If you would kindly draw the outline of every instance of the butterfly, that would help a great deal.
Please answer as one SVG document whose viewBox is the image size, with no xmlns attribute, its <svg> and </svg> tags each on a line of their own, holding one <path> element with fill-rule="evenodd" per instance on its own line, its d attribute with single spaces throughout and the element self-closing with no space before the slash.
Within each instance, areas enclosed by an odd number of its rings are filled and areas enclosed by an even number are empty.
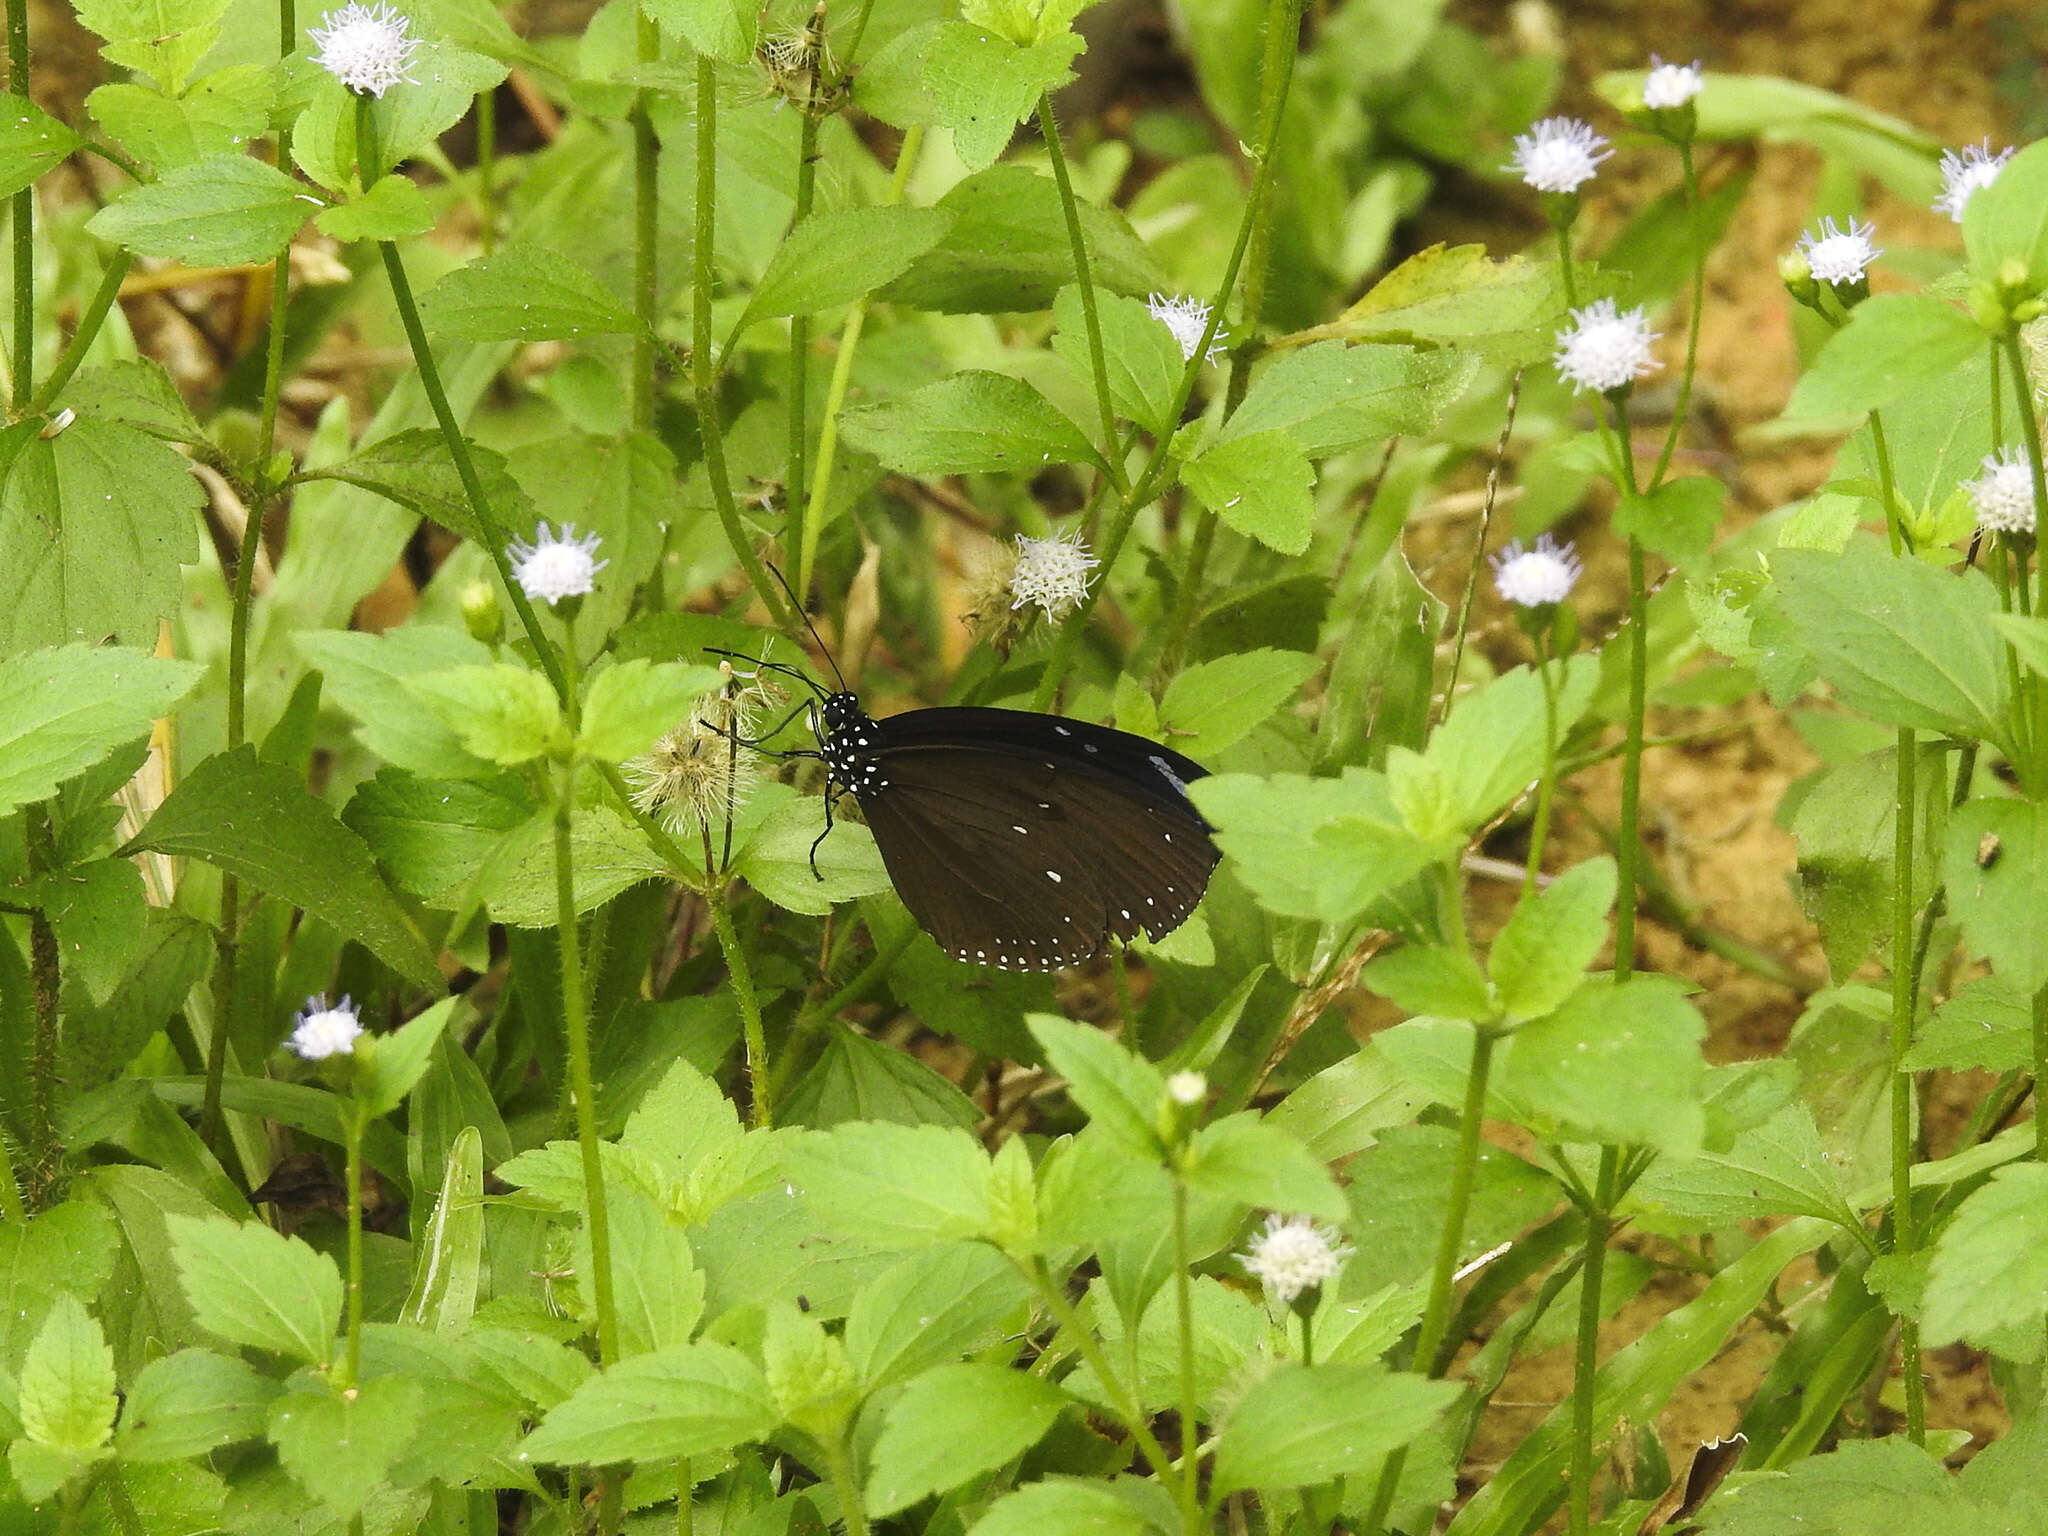
<svg viewBox="0 0 2048 1536">
<path fill-rule="evenodd" d="M 855 797 L 898 894 L 916 921 L 954 959 L 1008 970 L 1045 971 L 1087 960 L 1101 951 L 1109 936 L 1162 938 L 1182 924 L 1200 900 L 1220 855 L 1187 790 L 1207 769 L 1145 738 L 1087 722 L 1010 709 L 959 706 L 914 709 L 876 720 L 847 688 L 829 692 L 794 668 L 762 662 L 811 688 L 818 697 L 805 704 L 819 749 L 792 754 L 822 760 L 828 775 L 826 832 L 840 796 Z"/>
</svg>

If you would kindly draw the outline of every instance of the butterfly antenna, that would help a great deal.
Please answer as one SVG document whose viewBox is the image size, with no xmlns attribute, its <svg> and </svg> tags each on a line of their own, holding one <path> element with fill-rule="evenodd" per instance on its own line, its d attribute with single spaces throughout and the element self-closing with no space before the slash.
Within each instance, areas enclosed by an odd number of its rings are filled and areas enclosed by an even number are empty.
<svg viewBox="0 0 2048 1536">
<path fill-rule="evenodd" d="M 793 608 L 803 621 L 834 674 L 842 692 L 852 692 L 838 666 L 831 648 L 827 646 L 808 614 L 804 600 L 797 594 L 780 568 L 771 563 L 766 566 L 790 598 Z"/>
<path fill-rule="evenodd" d="M 761 671 L 767 671 L 793 679 L 822 698 L 830 695 L 814 678 L 794 666 L 721 648 L 705 647 L 704 653 L 747 663 L 756 670 L 751 673 L 740 673 L 735 669 L 736 675 L 757 677 Z"/>
</svg>

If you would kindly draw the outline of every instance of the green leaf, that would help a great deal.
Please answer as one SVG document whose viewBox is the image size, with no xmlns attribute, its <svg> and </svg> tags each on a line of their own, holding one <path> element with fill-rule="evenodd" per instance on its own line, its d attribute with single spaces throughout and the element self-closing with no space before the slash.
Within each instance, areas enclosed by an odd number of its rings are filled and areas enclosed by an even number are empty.
<svg viewBox="0 0 2048 1536">
<path fill-rule="evenodd" d="M 989 167 L 1007 147 L 1018 123 L 1033 111 L 1041 95 L 1058 89 L 1072 78 L 1071 62 L 1084 46 L 1079 38 L 1067 32 L 1025 47 L 964 21 L 941 24 L 925 54 L 925 83 L 937 107 L 941 123 L 952 130 L 955 151 L 971 172 Z"/>
<path fill-rule="evenodd" d="M 293 770 L 260 760 L 251 746 L 201 761 L 167 797 L 138 836 L 120 851 L 123 857 L 142 850 L 201 858 L 248 881 L 252 886 L 321 918 L 345 936 L 359 941 L 400 974 L 438 990 L 442 982 L 434 961 L 378 874 L 363 840 L 337 821 L 328 806 L 310 796 Z"/>
<path fill-rule="evenodd" d="M 1718 479 L 1700 476 L 1670 478 L 1649 494 L 1624 494 L 1614 512 L 1612 525 L 1616 534 L 1638 539 L 1650 550 L 1682 570 L 1692 570 L 1704 560 L 1722 516 L 1728 488 Z"/>
<path fill-rule="evenodd" d="M 1737 1479 L 1713 1500 L 1713 1536 L 1776 1536 L 1789 1530 L 1837 1533 L 1836 1515 L 1864 1501 L 1880 1501 L 1895 1510 L 1910 1501 L 1933 1496 L 1948 1501 L 1953 1495 L 1952 1479 L 1931 1451 L 1900 1435 L 1874 1440 L 1846 1440 L 1830 1453 L 1798 1459 L 1787 1469 L 1749 1480 Z M 1952 1530 L 1953 1511 L 1941 1528 Z"/>
<path fill-rule="evenodd" d="M 568 744 L 559 701 L 544 675 L 525 667 L 502 664 L 455 667 L 403 678 L 403 688 L 434 717 L 457 736 L 466 752 L 501 766 L 515 766 L 542 757 Z"/>
<path fill-rule="evenodd" d="M 1043 310 L 1074 280 L 1073 258 L 1058 190 L 1052 179 L 1022 165 L 996 165 L 956 184 L 936 205 L 954 220 L 945 238 L 878 296 L 891 302 L 949 313 L 1004 313 Z M 1170 285 L 1171 279 L 1121 213 L 1081 201 L 1078 210 L 1098 292 L 1138 296 Z"/>
<path fill-rule="evenodd" d="M 1329 1164 L 1373 1146 L 1380 1130 L 1408 1124 L 1428 1101 L 1428 1095 L 1402 1078 L 1381 1053 L 1361 1050 L 1351 1054 L 1297 1086 L 1268 1116 L 1268 1123 L 1300 1140 L 1315 1157 Z"/>
<path fill-rule="evenodd" d="M 757 9 L 743 0 L 639 0 L 641 12 L 658 23 L 664 33 L 682 38 L 693 52 L 734 64 L 752 65 L 755 46 Z"/>
<path fill-rule="evenodd" d="M 1183 466 L 1181 477 L 1188 490 L 1228 526 L 1286 555 L 1300 555 L 1307 549 L 1314 510 L 1315 471 L 1295 439 L 1285 431 L 1274 430 L 1220 440 Z"/>
<path fill-rule="evenodd" d="M 999 1498 L 970 1529 L 970 1536 L 1043 1536 L 1049 1532 L 1071 1533 L 1075 1536 L 1147 1536 L 1159 1529 L 1103 1482 L 1056 1476 L 1026 1485 Z"/>
<path fill-rule="evenodd" d="M 1199 663 L 1182 672 L 1169 684 L 1158 706 L 1163 732 L 1171 737 L 1175 749 L 1199 759 L 1221 752 L 1236 743 L 1280 709 L 1321 665 L 1317 658 L 1297 652 L 1259 649 Z"/>
<path fill-rule="evenodd" d="M 1470 955 L 1462 950 L 1436 944 L 1411 944 L 1377 955 L 1360 973 L 1360 983 L 1398 1006 L 1404 1013 L 1470 1020 L 1492 1019 L 1499 1011 L 1484 974 Z"/>
<path fill-rule="evenodd" d="M 264 64 L 247 63 L 212 71 L 177 96 L 138 83 L 122 82 L 97 87 L 86 100 L 88 108 L 106 131 L 139 159 L 163 172 L 213 157 L 237 154 L 265 131 L 276 96 L 276 73 Z"/>
<path fill-rule="evenodd" d="M 120 1237 L 105 1207 L 82 1200 L 68 1200 L 22 1222 L 0 1225 L 0 1357 L 17 1362 L 41 1327 L 56 1297 L 65 1292 L 97 1295 L 113 1273 Z"/>
<path fill-rule="evenodd" d="M 766 817 L 735 859 L 735 871 L 767 899 L 790 911 L 822 916 L 837 904 L 889 889 L 889 878 L 871 834 L 864 826 L 836 821 L 830 834 L 816 849 L 816 874 L 812 868 L 812 846 L 824 828 L 822 798 L 806 797 L 778 808 Z"/>
<path fill-rule="evenodd" d="M 1785 412 L 1788 417 L 1834 416 L 1884 407 L 1937 385 L 1965 359 L 1982 359 L 1986 336 L 1970 317 L 1951 303 L 1928 295 L 1878 294 L 1854 306 L 1847 324 L 1830 335 L 1808 371 L 1799 379 Z"/>
<path fill-rule="evenodd" d="M 31 904 L 41 907 L 53 926 L 66 979 L 81 983 L 92 1005 L 105 1005 L 126 976 L 144 940 L 147 908 L 141 872 L 133 863 L 122 859 L 102 859 L 71 867 L 33 882 L 24 894 Z"/>
<path fill-rule="evenodd" d="M 58 786 L 145 733 L 198 683 L 205 670 L 192 663 L 156 658 L 132 649 L 75 644 L 0 660 L 0 816 L 50 796 Z"/>
<path fill-rule="evenodd" d="M 391 1468 L 409 1449 L 422 1424 L 422 1392 L 418 1381 L 396 1373 L 361 1382 L 344 1396 L 328 1390 L 292 1390 L 270 1404 L 268 1432 L 282 1463 L 298 1484 L 320 1504 L 328 1520 L 344 1520 L 356 1513 L 377 1493 Z"/>
<path fill-rule="evenodd" d="M 901 1381 L 988 1344 L 1030 1302 L 1029 1290 L 1015 1264 L 985 1243 L 956 1242 L 914 1251 L 860 1289 L 849 1310 L 843 1335 L 848 1357 L 867 1393 Z"/>
<path fill-rule="evenodd" d="M 818 1059 L 777 1107 L 780 1122 L 823 1129 L 852 1120 L 876 1120 L 908 1125 L 935 1124 L 972 1128 L 983 1118 L 980 1110 L 958 1087 L 907 1052 L 842 1027 L 835 1027 Z"/>
<path fill-rule="evenodd" d="M 1165 433 L 1166 420 L 1184 365 L 1179 346 L 1163 323 L 1153 317 L 1146 303 L 1133 298 L 1098 290 L 1096 302 L 1111 398 L 1119 414 L 1156 436 Z M 1056 328 L 1051 347 L 1083 378 L 1093 378 L 1081 289 L 1071 285 L 1061 288 L 1053 307 Z"/>
<path fill-rule="evenodd" d="M 1990 580 L 1975 570 L 1953 575 L 1916 560 L 1896 560 L 1870 543 L 1853 543 L 1838 555 L 1783 549 L 1772 557 L 1772 609 L 1758 617 L 1751 634 L 1766 656 L 1787 647 L 1807 656 L 1847 705 L 1885 723 L 2003 743 L 2007 739 L 2008 685 L 2002 647 L 1988 620 L 1999 604 Z"/>
<path fill-rule="evenodd" d="M 107 41 L 103 54 L 108 61 L 150 75 L 169 92 L 181 91 L 187 74 L 212 47 L 220 32 L 219 24 L 229 0 L 84 0 L 75 7 L 78 20 Z"/>
<path fill-rule="evenodd" d="M 2028 994 L 2048 983 L 2048 926 L 2040 922 L 2039 894 L 2048 887 L 2048 806 L 2030 800 L 1980 798 L 1966 802 L 1951 815 L 1941 869 L 1950 913 L 1961 925 L 1969 949 L 1988 958 L 2007 983 Z"/>
<path fill-rule="evenodd" d="M 1165 1079 L 1155 1066 L 1135 1055 L 1095 1027 L 1048 1014 L 1032 1014 L 1025 1020 L 1053 1070 L 1067 1081 L 1069 1095 L 1103 1131 L 1128 1150 L 1144 1158 L 1156 1158 L 1164 1153 L 1157 1122 L 1165 1101 Z"/>
<path fill-rule="evenodd" d="M 302 631 L 291 638 L 298 651 L 323 674 L 324 697 L 356 720 L 355 735 L 362 745 L 391 767 L 432 778 L 477 778 L 495 775 L 491 764 L 464 749 L 455 730 L 419 708 L 404 686 L 407 678 L 489 663 L 491 651 L 459 628 L 412 623 L 379 635 L 336 631 Z"/>
<path fill-rule="evenodd" d="M 339 1324 L 342 1298 L 341 1277 L 332 1260 L 296 1238 L 283 1236 L 260 1223 L 173 1215 L 167 1220 L 173 1254 L 184 1293 L 200 1325 L 227 1342 L 268 1350 L 305 1363 L 325 1364 Z"/>
<path fill-rule="evenodd" d="M 166 441 L 196 445 L 207 443 L 208 438 L 162 364 L 148 359 L 122 360 L 80 372 L 59 397 L 83 417 L 125 425 Z"/>
<path fill-rule="evenodd" d="M 118 1405 L 113 1357 L 100 1327 L 81 1301 L 67 1292 L 58 1295 L 23 1358 L 17 1383 L 17 1411 L 24 1436 L 38 1444 L 87 1461 L 109 1441 Z"/>
<path fill-rule="evenodd" d="M 438 429 L 416 428 L 396 432 L 364 445 L 346 459 L 304 473 L 304 478 L 339 480 L 372 491 L 479 544 L 489 544 L 444 436 Z M 527 526 L 534 518 L 531 500 L 509 472 L 504 457 L 480 444 L 465 444 L 490 506 L 504 526 Z M 472 643 L 480 661 L 489 657 L 481 645 Z M 415 631 L 432 627 L 408 624 L 404 629 Z M 468 639 L 458 631 L 449 631 L 451 639 Z"/>
<path fill-rule="evenodd" d="M 1439 854 L 1404 828 L 1388 793 L 1385 775 L 1350 767 L 1337 779 L 1313 779 L 1298 775 L 1215 774 L 1196 782 L 1189 791 L 1205 818 L 1216 828 L 1215 842 L 1233 862 L 1238 878 L 1269 913 L 1336 923 L 1353 919 L 1373 898 L 1411 878 Z"/>
<path fill-rule="evenodd" d="M 236 265 L 269 261 L 284 250 L 317 205 L 302 185 L 266 163 L 241 155 L 216 156 L 169 171 L 156 182 L 137 186 L 94 216 L 86 226 L 96 236 L 145 257 L 173 259 L 192 267 Z"/>
<path fill-rule="evenodd" d="M 814 212 L 796 225 L 778 247 L 735 328 L 735 336 L 754 321 L 774 317 L 811 314 L 851 302 L 896 279 L 944 236 L 953 219 L 939 210 L 908 207 L 874 207 Z"/>
<path fill-rule="evenodd" d="M 1815 1127 L 1812 1111 L 1802 1101 L 1793 1101 L 1763 1124 L 1741 1132 L 1726 1152 L 1703 1152 L 1689 1159 L 1660 1157 L 1631 1191 L 1631 1199 L 1649 1208 L 1661 1219 L 1674 1216 L 1694 1230 L 1711 1230 L 1751 1219 L 1812 1214 L 1853 1228 L 1858 1221 Z"/>
<path fill-rule="evenodd" d="M 115 1443 L 123 1462 L 175 1461 L 204 1455 L 222 1446 L 264 1435 L 269 1403 L 279 1394 L 280 1386 L 241 1359 L 200 1348 L 188 1348 L 147 1363 L 125 1396 Z"/>
<path fill-rule="evenodd" d="M 196 520 L 205 496 L 183 457 L 162 443 L 118 423 L 79 419 L 53 437 L 39 438 L 35 421 L 15 427 L 30 438 L 17 454 L 9 455 L 0 437 L 0 464 L 6 465 L 0 489 L 0 654 L 75 641 L 98 644 L 110 637 L 134 645 L 153 645 L 160 620 L 180 603 L 179 565 L 197 559 Z"/>
<path fill-rule="evenodd" d="M 1101 462 L 1085 435 L 1032 385 L 1011 376 L 971 369 L 873 405 L 844 410 L 839 420 L 847 441 L 896 470 L 913 475 L 939 475 L 977 471 L 1016 471 L 1032 476 L 1051 463 Z"/>
<path fill-rule="evenodd" d="M 622 1188 L 610 1193 L 610 1237 L 615 1295 L 615 1318 L 622 1358 L 642 1355 L 687 1343 L 703 1313 L 705 1278 L 696 1267 L 686 1233 L 651 1198 L 635 1189 Z M 579 1234 L 578 1265 L 584 1269 L 588 1257 L 589 1231 L 587 1223 Z M 590 1321 L 595 1322 L 594 1304 L 586 1298 Z"/>
<path fill-rule="evenodd" d="M 1375 1468 L 1391 1452 L 1420 1436 L 1461 1392 L 1459 1385 L 1360 1365 L 1328 1364 L 1312 1366 L 1284 1365 L 1255 1384 L 1232 1409 L 1216 1440 L 1215 1489 L 1307 1487 Z"/>
<path fill-rule="evenodd" d="M 1922 1315 L 1923 1336 L 1931 1347 L 1959 1339 L 1991 1347 L 2014 1359 L 2040 1359 L 2044 1295 L 2048 1295 L 2048 1166 L 2025 1162 L 1994 1171 L 1990 1183 L 1968 1196 L 1936 1241 Z"/>
<path fill-rule="evenodd" d="M 2036 673 L 2048 673 L 2048 617 L 2030 616 L 2007 613 L 1994 613 L 1992 617 L 1993 626 L 2010 643 L 2021 662 Z"/>
<path fill-rule="evenodd" d="M 358 788 L 343 814 L 343 823 L 363 837 L 380 864 L 402 886 L 436 908 L 454 911 L 467 899 L 473 884 L 512 833 L 529 826 L 539 809 L 527 785 L 514 775 L 501 775 L 487 783 L 421 778 L 389 768 Z"/>
<path fill-rule="evenodd" d="M 1681 1157 L 1698 1151 L 1704 1135 L 1704 1061 L 1698 1048 L 1706 1026 L 1677 983 L 1656 976 L 1639 976 L 1624 985 L 1588 984 L 1558 1011 L 1518 1030 L 1504 1047 L 1495 1067 L 1503 1092 L 1523 1096 L 1539 1112 L 1572 1129 L 1572 1139 L 1648 1146 Z"/>
<path fill-rule="evenodd" d="M 592 680 L 584 700 L 577 750 L 588 757 L 616 764 L 648 748 L 660 734 L 684 720 L 694 702 L 719 687 L 720 675 L 714 668 L 674 662 L 656 664 L 639 658 L 609 667 Z"/>
<path fill-rule="evenodd" d="M 400 1314 L 401 1322 L 444 1333 L 467 1332 L 477 1305 L 484 1267 L 483 1136 L 477 1124 L 466 1124 L 455 1136 L 446 1151 L 442 1180 L 431 1215 L 421 1233 L 413 1285 Z"/>
<path fill-rule="evenodd" d="M 789 1171 L 810 1198 L 816 1215 L 877 1249 L 907 1248 L 979 1237 L 989 1230 L 990 1157 L 966 1130 L 931 1126 L 909 1127 L 858 1121 L 806 1136 L 789 1155 Z"/>
<path fill-rule="evenodd" d="M 1184 1174 L 1190 1188 L 1264 1209 L 1341 1220 L 1349 1213 L 1347 1203 L 1325 1165 L 1292 1136 L 1247 1110 L 1206 1125 L 1193 1137 Z"/>
<path fill-rule="evenodd" d="M 326 209 L 315 216 L 315 224 L 322 233 L 335 241 L 391 241 L 431 232 L 437 219 L 418 185 L 407 176 L 394 173 L 383 176 L 368 191 L 340 205 Z"/>
<path fill-rule="evenodd" d="M 1343 1283 L 1345 1296 L 1364 1295 L 1383 1285 L 1407 1286 L 1426 1279 L 1441 1242 L 1442 1214 L 1452 1190 L 1460 1160 L 1456 1133 L 1447 1128 L 1421 1125 L 1391 1127 L 1348 1167 L 1352 1213 L 1348 1231 L 1357 1251 L 1348 1264 Z M 1474 1172 L 1467 1219 L 1458 1256 L 1461 1263 L 1521 1233 L 1554 1210 L 1561 1193 L 1558 1182 L 1524 1160 L 1496 1147 L 1482 1146 Z M 1381 1033 L 1374 1041 L 1418 1031 L 1412 1022 Z M 1459 1031 L 1469 1061 L 1471 1030 Z M 1499 1109 L 1490 1102 L 1489 1119 Z"/>
<path fill-rule="evenodd" d="M 514 926 L 535 928 L 552 927 L 559 921 L 556 857 L 552 813 L 543 808 L 521 827 L 506 835 L 505 845 L 489 859 L 478 887 L 497 920 Z M 634 884 L 669 873 L 637 826 L 602 804 L 584 806 L 575 817 L 571 835 L 576 910 L 580 913 L 591 911 Z"/>
<path fill-rule="evenodd" d="M 0 197 L 10 198 L 30 186 L 84 144 L 76 134 L 26 99 L 10 94 L 3 98 L 8 105 L 0 109 Z"/>
<path fill-rule="evenodd" d="M 1259 373 L 1244 400 L 1222 429 L 1222 436 L 1233 439 L 1284 429 L 1308 456 L 1316 458 L 1375 445 L 1393 436 L 1431 431 L 1475 375 L 1480 359 L 1455 349 L 1422 349 L 1391 345 L 1348 345 L 1340 341 L 1325 341 L 1283 353 Z"/>
<path fill-rule="evenodd" d="M 682 1456 L 714 1455 L 765 1437 L 778 1418 L 760 1368 L 732 1347 L 707 1341 L 684 1345 L 624 1361 L 587 1381 L 553 1410 L 520 1449 L 531 1460 L 558 1465 L 652 1462 Z"/>
<path fill-rule="evenodd" d="M 1900 1062 L 1901 1070 L 1915 1072 L 1939 1068 L 1955 1071 L 1982 1069 L 1998 1072 L 2028 1070 L 2033 1062 L 2031 997 L 2007 977 L 1995 974 L 1978 977 L 1964 984 L 1916 1029 L 1912 1048 Z"/>
<path fill-rule="evenodd" d="M 422 323 L 432 335 L 470 341 L 567 339 L 598 335 L 627 335 L 638 329 L 634 317 L 592 274 L 565 256 L 538 244 L 519 244 L 452 271 L 423 296 L 420 303 Z"/>
<path fill-rule="evenodd" d="M 1533 262 L 1518 256 L 1495 260 L 1479 245 L 1448 247 L 1438 244 L 1415 254 L 1382 278 L 1321 333 L 1356 340 L 1416 341 L 1450 345 L 1502 363 L 1528 364 L 1549 358 L 1565 307 L 1563 285 L 1554 261 Z"/>
<path fill-rule="evenodd" d="M 1457 827 L 1468 831 L 1485 824 L 1523 794 L 1544 770 L 1546 718 L 1541 681 L 1530 667 L 1515 667 L 1461 699 L 1457 708 L 1430 736 L 1424 759 L 1441 777 Z M 1550 672 L 1556 695 L 1556 727 L 1561 741 L 1591 704 L 1599 667 L 1592 657 L 1575 657 Z"/>
<path fill-rule="evenodd" d="M 1521 902 L 1496 938 L 1488 956 L 1489 971 L 1505 1014 L 1512 1019 L 1532 1019 L 1560 1007 L 1585 980 L 1585 973 L 1607 938 L 1607 916 L 1615 898 L 1617 874 L 1613 859 L 1602 856 L 1577 864 L 1545 889 Z"/>
<path fill-rule="evenodd" d="M 2001 168 L 1992 184 L 1972 194 L 1963 214 L 1963 238 L 1972 273 L 1979 281 L 2000 281 L 2004 265 L 2010 260 L 2022 266 L 2035 292 L 2048 282 L 2048 207 L 2048 152 L 2037 143 L 2027 146 Z"/>
<path fill-rule="evenodd" d="M 436 1044 L 454 1016 L 462 1000 L 452 997 L 439 1001 L 394 1031 L 374 1037 L 367 1067 L 359 1067 L 355 1091 L 366 1115 L 375 1119 L 397 1109 L 425 1071 Z"/>
<path fill-rule="evenodd" d="M 1043 1437 L 1068 1399 L 1055 1384 L 1000 1364 L 962 1363 L 937 1367 L 915 1378 L 888 1406 L 872 1449 L 865 1504 L 872 1514 L 886 1517 L 926 1496 L 950 1489 L 1023 1453 Z M 961 1432 L 970 1423 L 973 1433 Z"/>
</svg>

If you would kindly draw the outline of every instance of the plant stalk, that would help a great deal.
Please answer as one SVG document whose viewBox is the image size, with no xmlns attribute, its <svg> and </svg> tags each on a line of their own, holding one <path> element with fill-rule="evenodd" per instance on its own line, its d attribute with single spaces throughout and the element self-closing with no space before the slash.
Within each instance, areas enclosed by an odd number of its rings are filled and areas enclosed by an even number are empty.
<svg viewBox="0 0 2048 1536">
<path fill-rule="evenodd" d="M 637 325 L 632 342 L 630 400 L 632 425 L 636 432 L 651 432 L 654 422 L 658 287 L 659 145 L 649 111 L 653 92 L 643 89 L 637 92 L 629 117 L 633 140 L 634 170 L 634 243 L 633 298 Z M 646 64 L 660 59 L 659 26 L 644 8 L 636 12 L 636 54 Z"/>
<path fill-rule="evenodd" d="M 1569 1480 L 1569 1529 L 1573 1536 L 1584 1536 L 1589 1528 L 1593 1463 L 1595 1378 L 1598 1366 L 1598 1327 L 1601 1315 L 1605 1257 L 1612 1229 L 1611 1209 L 1618 1196 L 1620 1148 L 1610 1145 L 1602 1147 L 1592 1208 L 1589 1212 L 1580 1274 L 1581 1290 L 1575 1349 L 1572 1444 Z"/>
<path fill-rule="evenodd" d="M 34 243 L 35 197 L 32 184 L 13 195 L 11 213 L 13 302 L 14 310 L 11 403 L 16 416 L 24 413 L 34 393 Z M 30 54 L 28 0 L 5 0 L 9 61 L 9 92 L 24 102 L 30 98 Z"/>
<path fill-rule="evenodd" d="M 1125 467 L 1115 453 L 1118 437 L 1116 412 L 1110 389 L 1096 293 L 1077 203 L 1049 93 L 1042 93 L 1037 108 L 1037 117 L 1062 206 L 1076 281 L 1082 303 L 1093 385 L 1105 458 L 1110 479 L 1122 495 L 1129 496 L 1129 487 Z"/>
<path fill-rule="evenodd" d="M 714 881 L 704 893 L 730 974 L 732 987 L 740 1006 L 752 1104 L 752 1122 L 757 1129 L 772 1127 L 775 1088 L 760 1005 L 745 948 L 733 923 L 724 886 Z"/>
</svg>

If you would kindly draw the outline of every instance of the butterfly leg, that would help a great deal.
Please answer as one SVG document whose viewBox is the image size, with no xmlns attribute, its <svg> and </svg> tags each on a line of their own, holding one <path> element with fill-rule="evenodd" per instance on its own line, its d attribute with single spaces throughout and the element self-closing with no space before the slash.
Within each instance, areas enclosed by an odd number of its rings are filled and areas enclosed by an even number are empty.
<svg viewBox="0 0 2048 1536">
<path fill-rule="evenodd" d="M 810 865 L 815 878 L 821 882 L 825 879 L 817 867 L 816 854 L 819 847 L 832 830 L 834 808 L 839 795 L 844 792 L 837 783 L 828 785 L 824 798 L 825 808 L 825 827 L 811 845 L 809 857 Z"/>
</svg>

